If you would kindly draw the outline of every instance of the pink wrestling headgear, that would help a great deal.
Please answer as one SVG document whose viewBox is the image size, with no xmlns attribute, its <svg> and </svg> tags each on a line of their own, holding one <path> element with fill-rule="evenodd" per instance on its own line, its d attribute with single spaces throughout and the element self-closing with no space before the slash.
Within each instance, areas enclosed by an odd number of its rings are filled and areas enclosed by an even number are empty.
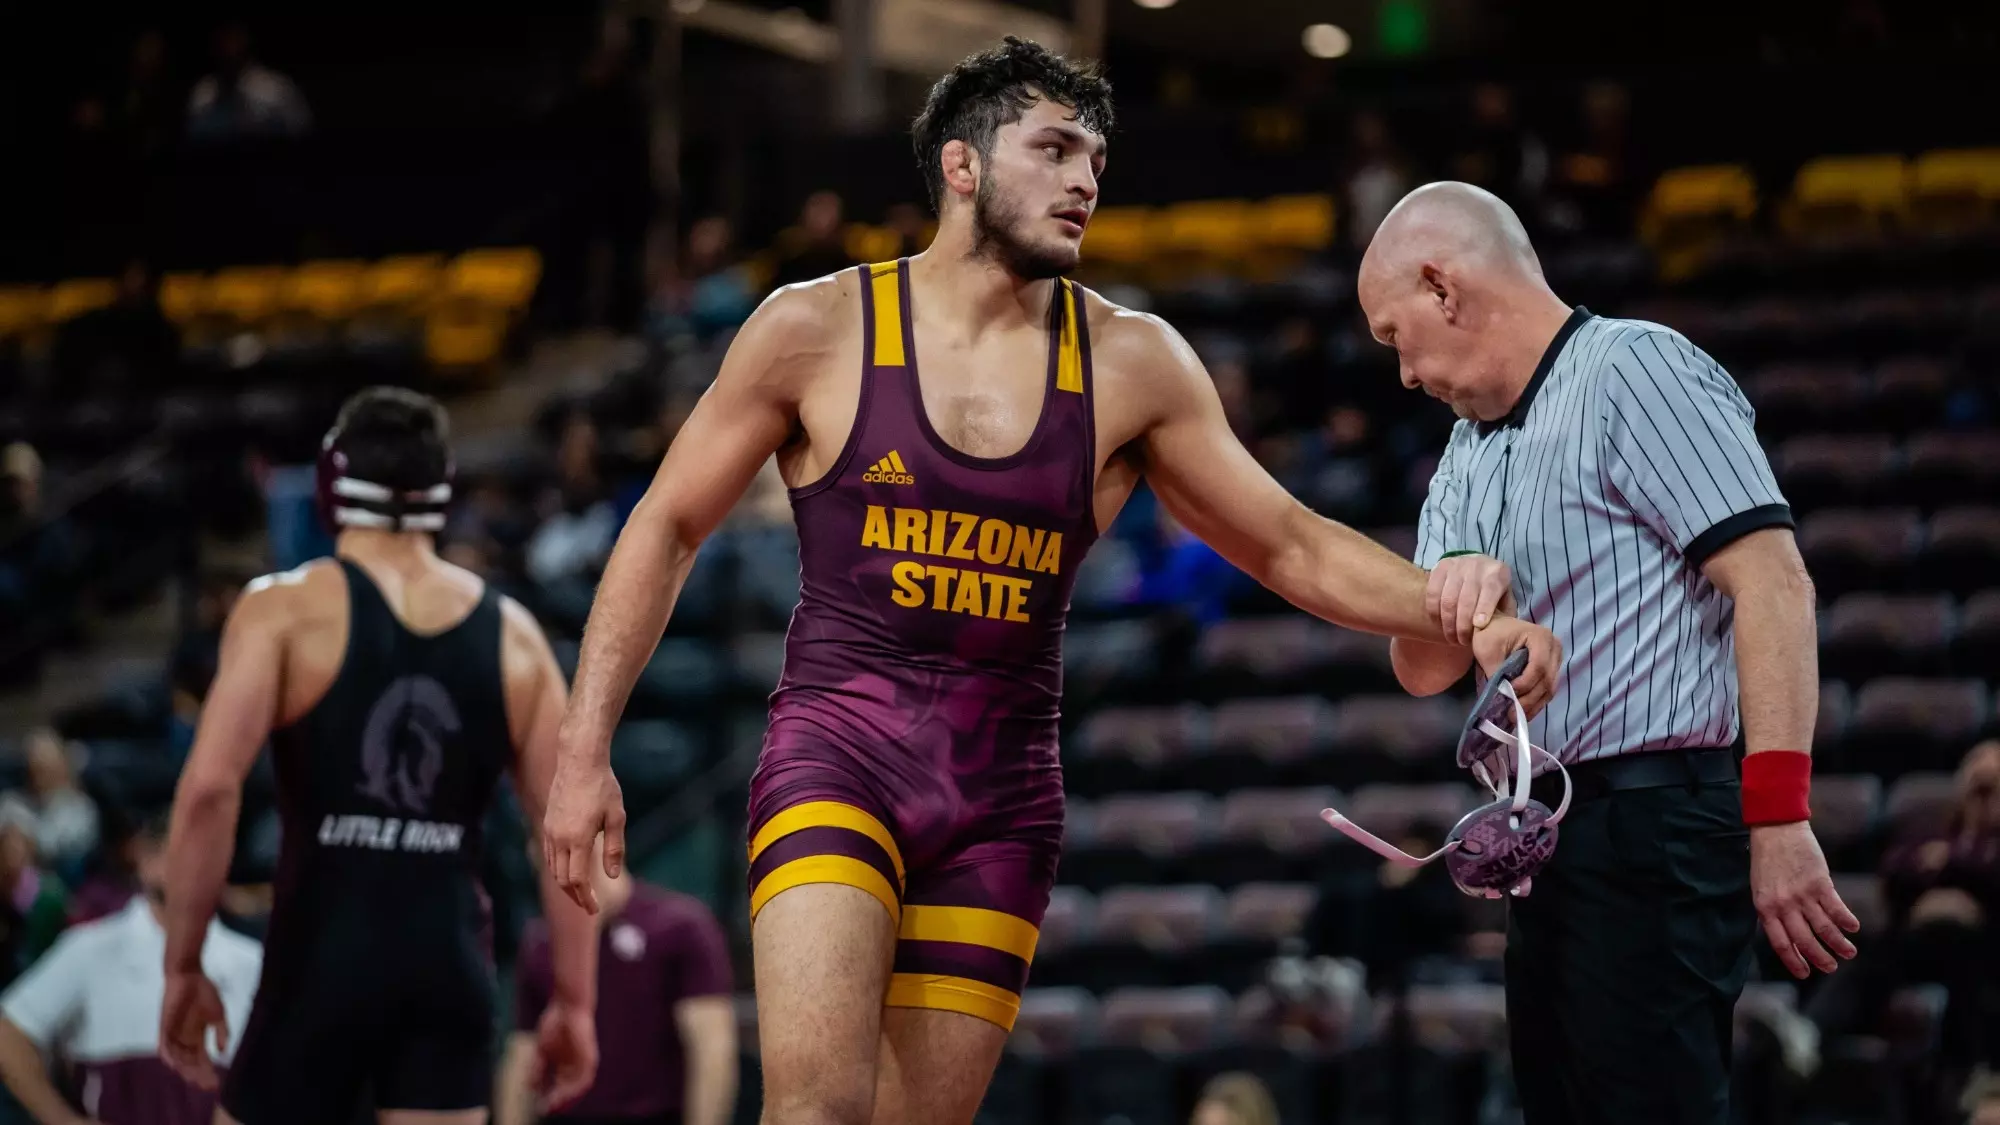
<svg viewBox="0 0 2000 1125">
<path fill-rule="evenodd" d="M 1533 876 L 1553 857 L 1560 824 L 1571 799 L 1570 779 L 1559 760 L 1530 742 L 1528 720 L 1510 682 L 1525 669 L 1529 653 L 1524 648 L 1511 654 L 1485 686 L 1474 705 L 1458 745 L 1457 761 L 1491 790 L 1494 800 L 1466 814 L 1451 830 L 1443 846 L 1428 856 L 1414 857 L 1356 825 L 1334 809 L 1323 810 L 1322 818 L 1339 831 L 1395 864 L 1420 867 L 1442 857 L 1457 887 L 1473 897 L 1527 896 Z M 1535 754 L 1547 759 L 1563 775 L 1564 795 L 1555 811 L 1529 798 Z M 1514 724 L 1511 733 L 1493 720 L 1510 714 Z"/>
</svg>

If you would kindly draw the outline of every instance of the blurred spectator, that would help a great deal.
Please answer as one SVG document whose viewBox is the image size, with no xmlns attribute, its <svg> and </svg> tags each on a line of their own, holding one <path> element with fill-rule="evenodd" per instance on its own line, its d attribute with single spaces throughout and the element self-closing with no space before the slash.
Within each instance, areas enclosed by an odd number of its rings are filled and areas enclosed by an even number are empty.
<svg viewBox="0 0 2000 1125">
<path fill-rule="evenodd" d="M 1190 1125 L 1279 1125 L 1279 1119 L 1273 1094 L 1261 1079 L 1247 1072 L 1230 1072 L 1216 1076 L 1203 1087 L 1191 1118 Z"/>
<path fill-rule="evenodd" d="M 1908 984 L 1944 984 L 1949 998 L 1938 1052 L 1946 1073 L 1964 1073 L 2000 1043 L 2000 963 L 1993 959 L 2000 906 L 2000 739 L 1974 745 L 1957 770 L 1955 802 L 1944 823 L 1919 825 L 1891 844 L 1882 865 L 1890 921 L 1887 934 L 1863 949 L 1853 966 L 1825 982 L 1805 1009 L 1827 1038 L 1844 1033 L 1873 1033 L 1880 1025 L 1892 992 Z"/>
<path fill-rule="evenodd" d="M 735 259 L 732 230 L 727 218 L 710 215 L 696 222 L 688 232 L 680 266 L 662 271 L 647 311 L 647 330 L 656 340 L 667 341 L 686 335 L 703 344 L 740 325 L 756 306 L 749 269 Z"/>
<path fill-rule="evenodd" d="M 646 885 L 624 873 L 612 880 L 596 862 L 591 868 L 599 903 L 598 1008 L 600 1063 L 595 1083 L 580 1100 L 541 1121 L 629 1125 L 669 1121 L 689 1125 L 727 1125 L 735 1104 L 738 1061 L 732 971 L 727 938 L 715 916 L 698 899 Z M 535 1053 L 535 1030 L 549 1001 L 554 978 L 547 925 L 534 921 L 524 935 L 517 971 L 515 1025 L 499 1080 L 495 1125 L 531 1125 L 531 1075 Z"/>
<path fill-rule="evenodd" d="M 141 889 L 140 868 L 150 846 L 144 835 L 151 825 L 139 822 L 115 807 L 107 807 L 98 851 L 84 877 L 70 898 L 66 917 L 69 926 L 73 927 L 109 916 L 124 908 Z"/>
<path fill-rule="evenodd" d="M 1354 115 L 1352 165 L 1345 178 L 1344 193 L 1348 209 L 1348 238 L 1356 252 L 1365 251 L 1381 221 L 1412 186 L 1408 168 L 1394 144 L 1384 117 L 1374 110 L 1363 110 Z"/>
<path fill-rule="evenodd" d="M 74 591 L 77 554 L 76 531 L 67 517 L 44 518 L 44 464 L 33 446 L 17 441 L 0 450 L 0 625 L 17 623 L 31 610 L 65 610 Z"/>
<path fill-rule="evenodd" d="M 908 257 L 921 253 L 929 244 L 934 233 L 924 211 L 912 203 L 898 203 L 889 207 L 885 216 L 885 226 L 898 236 L 897 257 Z"/>
<path fill-rule="evenodd" d="M 526 544 L 526 572 L 541 588 L 558 615 L 580 621 L 587 617 L 596 579 L 613 546 L 618 528 L 617 512 L 609 500 L 597 466 L 599 451 L 597 427 L 586 412 L 573 413 L 563 428 L 557 455 L 558 481 L 542 504 L 543 521 Z"/>
<path fill-rule="evenodd" d="M 1538 201 L 1547 176 L 1548 153 L 1542 141 L 1518 121 L 1513 91 L 1504 85 L 1489 82 L 1476 85 L 1471 96 L 1471 123 L 1452 163 L 1454 177 L 1485 189 L 1507 201 L 1532 228 L 1539 213 Z"/>
<path fill-rule="evenodd" d="M 147 263 L 134 259 L 120 274 L 117 299 L 111 304 L 85 313 L 61 325 L 55 338 L 53 356 L 59 390 L 73 396 L 83 392 L 140 393 L 175 383 L 181 343 L 178 331 L 158 307 L 156 279 Z"/>
<path fill-rule="evenodd" d="M 124 88 L 116 99 L 114 114 L 116 127 L 133 155 L 146 158 L 168 151 L 179 132 L 182 104 L 169 71 L 165 36 L 157 29 L 149 29 L 139 35 L 133 44 Z"/>
<path fill-rule="evenodd" d="M 40 860 L 74 877 L 98 842 L 99 820 L 96 804 L 77 786 L 71 747 L 52 729 L 43 726 L 30 732 L 25 740 L 27 792 L 12 792 L 0 797 L 0 804 L 17 804 L 27 809 L 35 825 L 34 836 Z"/>
<path fill-rule="evenodd" d="M 825 276 L 854 264 L 843 245 L 843 201 L 836 192 L 821 190 L 810 195 L 802 206 L 798 225 L 780 234 L 776 267 L 772 280 L 773 288 Z"/>
<path fill-rule="evenodd" d="M 0 804 L 0 983 L 10 983 L 49 948 L 66 923 L 67 890 L 60 880 L 38 868 L 34 839 L 37 828 L 33 814 L 23 803 Z"/>
<path fill-rule="evenodd" d="M 1562 155 L 1553 168 L 1552 187 L 1570 213 L 1565 225 L 1598 239 L 1628 236 L 1635 220 L 1637 198 L 1628 131 L 1629 117 L 1629 95 L 1623 86 L 1608 81 L 1587 86 L 1582 96 L 1583 138 L 1572 150 Z"/>
<path fill-rule="evenodd" d="M 259 137 L 303 135 L 311 127 L 311 115 L 301 93 L 291 79 L 261 64 L 253 55 L 251 38 L 244 25 L 232 23 L 217 30 L 214 45 L 216 70 L 195 84 L 188 103 L 187 131 L 190 138 L 203 141 L 226 141 Z"/>
<path fill-rule="evenodd" d="M 1139 586 L 1132 600 L 1137 605 L 1180 611 L 1202 626 L 1224 618 L 1231 599 L 1251 589 L 1248 578 L 1185 527 L 1162 505 L 1156 513 L 1158 541 L 1153 551 L 1142 558 Z"/>
<path fill-rule="evenodd" d="M 159 1059 L 157 1033 L 164 988 L 165 935 L 161 915 L 165 825 L 153 824 L 140 834 L 139 880 L 144 891 L 116 914 L 71 930 L 0 998 L 0 1079 L 39 1123 L 71 1125 L 207 1125 L 215 1112 L 216 1097 L 186 1084 Z M 221 993 L 233 1042 L 247 1020 L 261 970 L 261 947 L 212 921 L 203 954 L 204 968 Z M 59 1091 L 43 1055 L 60 1064 L 72 1101 Z M 225 1065 L 230 1053 L 224 1048 L 216 1058 Z"/>
<path fill-rule="evenodd" d="M 1378 497 L 1387 477 L 1369 413 L 1352 404 L 1337 404 L 1327 412 L 1322 426 L 1301 436 L 1299 443 L 1299 467 L 1295 490 L 1318 512 L 1346 523 L 1366 525 L 1375 521 Z"/>
<path fill-rule="evenodd" d="M 1966 1115 L 1967 1125 L 2000 1125 L 2000 1074 L 1985 1066 L 1977 1069 L 1965 1088 L 1960 1103 L 1960 1108 Z"/>
</svg>

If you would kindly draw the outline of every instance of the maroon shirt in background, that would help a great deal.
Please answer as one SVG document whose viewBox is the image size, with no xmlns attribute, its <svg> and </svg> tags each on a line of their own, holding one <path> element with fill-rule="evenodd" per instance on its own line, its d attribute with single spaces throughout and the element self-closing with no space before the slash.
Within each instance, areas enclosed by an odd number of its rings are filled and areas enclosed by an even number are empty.
<svg viewBox="0 0 2000 1125">
<path fill-rule="evenodd" d="M 563 1117 L 642 1118 L 681 1114 L 685 1093 L 685 1052 L 673 1009 L 681 1000 L 733 993 L 733 974 L 726 936 L 713 914 L 697 899 L 634 881 L 631 899 L 620 914 L 606 921 L 601 929 L 596 1022 L 600 1060 L 596 1080 L 588 1092 L 564 1111 Z M 553 969 L 547 924 L 539 919 L 526 927 L 517 972 L 516 1021 L 520 1031 L 532 1034 L 552 995 Z"/>
</svg>

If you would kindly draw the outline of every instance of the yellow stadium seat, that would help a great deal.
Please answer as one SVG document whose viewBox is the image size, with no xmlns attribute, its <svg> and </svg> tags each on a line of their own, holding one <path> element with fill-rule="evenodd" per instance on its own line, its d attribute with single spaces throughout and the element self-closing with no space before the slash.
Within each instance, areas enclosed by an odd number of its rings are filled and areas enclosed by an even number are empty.
<svg viewBox="0 0 2000 1125">
<path fill-rule="evenodd" d="M 514 310 L 525 308 L 531 299 L 541 276 L 542 262 L 538 252 L 530 248 L 494 248 L 469 251 L 458 256 L 450 265 L 446 280 L 447 289 L 452 295 L 473 297 L 503 309 Z"/>
<path fill-rule="evenodd" d="M 1333 241 L 1336 218 L 1334 200 L 1328 195 L 1277 196 L 1254 206 L 1254 234 L 1260 244 L 1269 248 L 1314 251 L 1324 250 Z"/>
<path fill-rule="evenodd" d="M 405 255 L 386 258 L 373 264 L 365 273 L 361 288 L 360 300 L 363 306 L 387 306 L 413 308 L 426 306 L 436 296 L 443 281 L 443 263 L 440 255 Z"/>
<path fill-rule="evenodd" d="M 117 284 L 109 279 L 71 279 L 57 284 L 52 290 L 49 308 L 49 320 L 59 323 L 90 311 L 110 305 L 117 299 Z"/>
<path fill-rule="evenodd" d="M 169 273 L 161 277 L 157 297 L 163 314 L 175 323 L 186 323 L 205 312 L 208 293 L 208 279 L 199 273 Z"/>
<path fill-rule="evenodd" d="M 441 302 L 427 315 L 425 323 L 425 354 L 433 369 L 450 373 L 466 373 L 489 367 L 501 355 L 508 328 L 508 314 L 497 306 L 475 299 L 460 298 Z"/>
<path fill-rule="evenodd" d="M 1902 157 L 1892 154 L 1822 157 L 1808 162 L 1799 170 L 1781 220 L 1787 230 L 1796 235 L 1847 235 L 1873 231 L 1904 212 L 1908 203 L 1909 167 Z"/>
<path fill-rule="evenodd" d="M 1249 247 L 1252 240 L 1253 218 L 1251 204 L 1241 200 L 1214 200 L 1182 203 L 1167 208 L 1163 216 L 1164 240 L 1168 249 L 1213 257 L 1234 257 Z"/>
<path fill-rule="evenodd" d="M 1144 260 L 1150 250 L 1156 221 L 1155 213 L 1144 207 L 1107 207 L 1098 209 L 1092 216 L 1086 228 L 1083 245 L 1085 260 L 1100 262 L 1132 263 Z"/>
<path fill-rule="evenodd" d="M 1754 215 L 1757 204 L 1756 184 L 1748 169 L 1738 165 L 1714 165 L 1677 168 L 1664 173 L 1656 183 L 1647 205 L 1647 211 L 1663 220 L 1695 216 L 1727 216 L 1746 221 Z"/>
<path fill-rule="evenodd" d="M 1910 217 L 1916 225 L 1943 234 L 1991 223 L 2000 209 L 2000 149 L 1941 150 L 1925 153 L 1913 163 L 1910 174 Z"/>
<path fill-rule="evenodd" d="M 25 335 L 46 323 L 49 315 L 50 294 L 45 288 L 32 286 L 0 286 L 0 340 Z"/>
<path fill-rule="evenodd" d="M 287 271 L 279 267 L 236 267 L 217 272 L 209 281 L 205 311 L 222 315 L 244 324 L 260 323 L 277 310 L 287 281 Z"/>
<path fill-rule="evenodd" d="M 345 319 L 359 307 L 367 266 L 364 262 L 345 260 L 322 260 L 305 263 L 289 274 L 282 295 L 282 304 L 287 310 L 306 313 L 323 320 L 334 321 Z"/>
<path fill-rule="evenodd" d="M 901 248 L 901 238 L 896 231 L 889 228 L 860 223 L 851 223 L 844 228 L 842 238 L 844 252 L 855 262 L 876 262 L 892 260 L 898 256 Z"/>
</svg>

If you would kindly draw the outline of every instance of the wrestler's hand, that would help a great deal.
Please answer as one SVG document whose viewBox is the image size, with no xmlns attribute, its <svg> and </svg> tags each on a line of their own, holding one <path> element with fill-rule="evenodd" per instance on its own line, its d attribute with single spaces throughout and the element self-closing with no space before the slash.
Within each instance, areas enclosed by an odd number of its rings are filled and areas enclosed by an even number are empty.
<svg viewBox="0 0 2000 1125">
<path fill-rule="evenodd" d="M 626 817 L 621 788 L 607 760 L 594 761 L 582 755 L 565 754 L 555 773 L 542 826 L 543 856 L 546 870 L 564 892 L 588 912 L 595 914 L 598 908 L 590 867 L 599 834 L 604 838 L 603 868 L 607 877 L 616 878 L 622 869 L 626 853 L 625 831 Z"/>
<path fill-rule="evenodd" d="M 1840 898 L 1830 877 L 1827 863 L 1808 822 L 1793 823 L 1758 825 L 1750 827 L 1750 877 L 1753 900 L 1770 943 L 1789 972 L 1804 980 L 1814 967 L 1827 974 L 1836 971 L 1839 959 L 1852 959 L 1857 949 L 1845 935 L 1859 931 L 1860 923 Z"/>
<path fill-rule="evenodd" d="M 1479 553 L 1444 558 L 1430 571 L 1425 598 L 1425 609 L 1431 620 L 1439 626 L 1446 640 L 1457 645 L 1470 645 L 1475 630 L 1486 627 L 1497 614 L 1514 612 L 1510 568 L 1503 561 Z"/>
<path fill-rule="evenodd" d="M 226 1011 L 215 985 L 200 971 L 188 972 L 169 972 L 166 977 L 159 1036 L 161 1056 L 183 1079 L 202 1090 L 211 1091 L 217 1089 L 218 1077 L 207 1047 L 208 1031 L 214 1028 L 218 1049 L 227 1052 L 229 1042 L 229 1030 Z"/>
<path fill-rule="evenodd" d="M 560 1110 L 588 1091 L 594 1081 L 599 1059 L 594 1014 L 591 1010 L 556 1001 L 549 1004 L 538 1023 L 536 1050 L 531 1064 L 530 1088 L 537 1092 L 540 1111 L 544 1115 Z"/>
<path fill-rule="evenodd" d="M 1563 654 L 1561 642 L 1552 631 L 1542 626 L 1509 616 L 1497 616 L 1488 625 L 1474 632 L 1471 641 L 1473 655 L 1485 675 L 1491 676 L 1515 649 L 1526 648 L 1530 654 L 1527 666 L 1513 682 L 1514 690 L 1528 716 L 1533 717 L 1550 701 L 1557 684 L 1557 673 Z"/>
</svg>

